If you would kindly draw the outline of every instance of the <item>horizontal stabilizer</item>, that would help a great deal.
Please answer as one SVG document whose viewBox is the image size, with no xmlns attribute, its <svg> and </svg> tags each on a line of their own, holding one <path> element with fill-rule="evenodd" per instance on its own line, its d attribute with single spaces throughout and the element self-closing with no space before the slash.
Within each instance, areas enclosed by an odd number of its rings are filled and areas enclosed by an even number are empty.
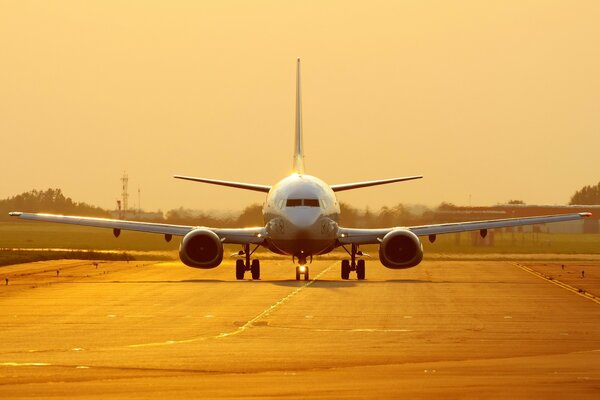
<svg viewBox="0 0 600 400">
<path fill-rule="evenodd" d="M 271 186 L 266 185 L 254 184 L 239 182 L 219 180 L 203 178 L 186 176 L 174 175 L 174 178 L 193 181 L 212 184 L 231 187 L 254 191 L 265 192 L 270 192 Z"/>
<path fill-rule="evenodd" d="M 345 184 L 331 185 L 331 189 L 336 192 L 354 189 L 366 187 L 386 184 L 404 181 L 419 179 L 423 178 L 423 176 L 410 176 L 408 177 L 402 177 L 379 180 L 377 180 L 351 183 Z"/>
</svg>

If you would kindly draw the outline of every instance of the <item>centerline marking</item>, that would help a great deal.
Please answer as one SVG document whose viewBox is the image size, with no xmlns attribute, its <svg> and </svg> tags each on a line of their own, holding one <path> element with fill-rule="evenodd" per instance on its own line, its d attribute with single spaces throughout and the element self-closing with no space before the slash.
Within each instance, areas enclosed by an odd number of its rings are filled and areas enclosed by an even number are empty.
<svg viewBox="0 0 600 400">
<path fill-rule="evenodd" d="M 254 326 L 256 322 L 268 316 L 280 307 L 289 301 L 305 289 L 313 284 L 325 274 L 336 264 L 334 263 L 326 268 L 315 277 L 296 289 L 286 296 L 282 298 L 268 307 L 260 313 L 233 331 L 221 333 L 217 335 L 208 336 L 204 336 L 181 340 L 170 340 L 161 342 L 137 344 L 126 346 L 132 348 L 163 346 L 168 345 L 189 343 L 211 339 L 219 339 L 234 336 L 244 332 Z"/>
</svg>

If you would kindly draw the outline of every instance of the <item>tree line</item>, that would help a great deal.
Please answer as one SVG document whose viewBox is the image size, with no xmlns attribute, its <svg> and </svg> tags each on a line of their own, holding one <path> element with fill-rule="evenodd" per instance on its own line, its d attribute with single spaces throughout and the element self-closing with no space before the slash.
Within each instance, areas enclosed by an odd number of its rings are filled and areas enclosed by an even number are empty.
<svg viewBox="0 0 600 400">
<path fill-rule="evenodd" d="M 341 202 L 340 224 L 349 227 L 362 227 L 367 228 L 397 226 L 418 225 L 439 222 L 440 217 L 439 212 L 456 210 L 456 206 L 449 203 L 441 203 L 438 207 L 430 208 L 423 206 L 416 206 L 410 207 L 400 203 L 392 207 L 384 206 L 377 210 L 372 210 L 367 207 L 362 210 Z M 9 221 L 8 212 L 13 211 L 40 212 L 70 215 L 78 215 L 111 218 L 111 211 L 82 202 L 76 202 L 62 193 L 61 189 L 51 189 L 44 190 L 32 190 L 0 201 L 0 221 Z M 198 226 L 229 227 L 263 226 L 262 206 L 258 204 L 253 204 L 243 209 L 240 213 L 222 214 L 217 214 L 180 207 L 166 212 L 163 218 L 145 221 Z M 587 205 L 600 204 L 600 182 L 594 186 L 586 186 L 579 190 L 572 196 L 569 204 L 576 205 Z M 516 205 L 525 204 L 520 200 L 510 200 L 508 204 Z"/>
<path fill-rule="evenodd" d="M 63 194 L 61 189 L 48 189 L 46 190 L 32 190 L 0 201 L 0 221 L 8 221 L 12 219 L 7 214 L 12 211 L 20 211 L 36 213 L 40 212 L 67 215 L 75 215 L 111 218 L 111 211 L 82 202 L 76 202 Z M 239 227 L 260 226 L 264 224 L 261 204 L 252 204 L 243 209 L 240 213 L 218 214 L 184 208 L 171 209 L 164 214 L 164 218 L 154 219 L 144 219 L 144 221 L 199 226 L 230 227 Z M 414 213 L 402 204 L 391 207 L 383 207 L 376 211 L 372 211 L 368 208 L 361 210 L 341 202 L 341 224 L 351 227 L 356 226 L 368 227 L 387 226 L 396 226 L 417 223 L 423 219 L 423 213 Z"/>
<path fill-rule="evenodd" d="M 109 212 L 99 207 L 82 202 L 76 202 L 63 194 L 61 189 L 54 189 L 50 188 L 44 191 L 32 190 L 0 201 L 0 220 L 9 220 L 8 213 L 12 211 L 24 211 L 36 213 L 42 212 L 46 213 L 65 214 L 75 214 L 98 217 L 110 217 Z"/>
<path fill-rule="evenodd" d="M 579 190 L 572 196 L 569 204 L 574 205 L 596 205 L 600 204 L 600 182 L 593 186 L 588 185 Z"/>
</svg>

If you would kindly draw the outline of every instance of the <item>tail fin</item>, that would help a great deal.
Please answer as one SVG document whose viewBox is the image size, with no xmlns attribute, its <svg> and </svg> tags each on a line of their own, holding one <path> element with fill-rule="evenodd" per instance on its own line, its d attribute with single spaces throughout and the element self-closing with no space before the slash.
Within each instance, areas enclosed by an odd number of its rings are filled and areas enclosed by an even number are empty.
<svg viewBox="0 0 600 400">
<path fill-rule="evenodd" d="M 300 78 L 300 58 L 297 58 L 297 64 L 296 97 L 296 109 L 295 132 L 295 143 L 294 150 L 293 169 L 294 173 L 303 174 L 304 172 L 304 150 L 303 146 L 302 123 L 301 91 Z"/>
</svg>

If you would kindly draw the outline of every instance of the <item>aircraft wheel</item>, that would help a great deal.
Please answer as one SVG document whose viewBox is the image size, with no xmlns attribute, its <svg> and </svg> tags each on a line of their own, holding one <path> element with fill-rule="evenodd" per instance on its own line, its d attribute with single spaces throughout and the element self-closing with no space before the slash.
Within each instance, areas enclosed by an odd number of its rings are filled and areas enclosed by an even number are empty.
<svg viewBox="0 0 600 400">
<path fill-rule="evenodd" d="M 366 271 L 365 264 L 365 260 L 361 260 L 363 259 L 357 261 L 356 271 L 358 280 L 364 280 L 365 278 Z"/>
<path fill-rule="evenodd" d="M 300 271 L 298 265 L 296 268 L 296 280 L 299 281 L 300 279 Z"/>
<path fill-rule="evenodd" d="M 257 280 L 260 279 L 260 264 L 259 260 L 252 260 L 251 265 L 251 272 L 252 278 L 253 280 Z"/>
<path fill-rule="evenodd" d="M 244 279 L 244 274 L 246 269 L 243 260 L 236 260 L 236 278 L 237 280 L 241 280 Z"/>
<path fill-rule="evenodd" d="M 345 280 L 349 279 L 350 271 L 350 265 L 349 260 L 342 260 L 341 265 L 341 277 L 344 281 Z"/>
<path fill-rule="evenodd" d="M 305 268 L 304 276 L 304 280 L 307 281 L 309 280 L 309 269 L 307 265 Z"/>
</svg>

